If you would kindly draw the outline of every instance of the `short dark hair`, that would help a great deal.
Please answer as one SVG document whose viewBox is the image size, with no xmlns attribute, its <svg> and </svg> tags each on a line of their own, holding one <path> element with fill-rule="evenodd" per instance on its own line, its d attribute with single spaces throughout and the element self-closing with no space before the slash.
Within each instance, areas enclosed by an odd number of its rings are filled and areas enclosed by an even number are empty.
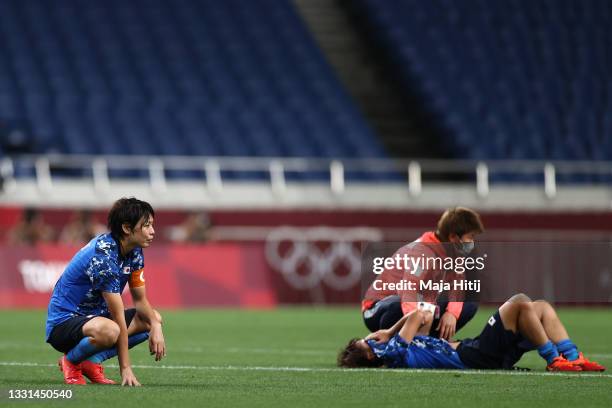
<svg viewBox="0 0 612 408">
<path fill-rule="evenodd" d="M 357 346 L 356 343 L 362 339 L 354 338 L 349 341 L 346 347 L 339 352 L 337 359 L 337 366 L 347 368 L 370 367 L 380 367 L 384 364 L 383 360 L 375 356 L 374 359 L 369 359 L 367 351 Z"/>
<path fill-rule="evenodd" d="M 444 241 L 447 241 L 453 233 L 460 237 L 467 233 L 473 232 L 478 233 L 484 232 L 484 227 L 478 213 L 470 209 L 463 207 L 454 207 L 446 210 L 438 221 L 436 234 Z"/>
<path fill-rule="evenodd" d="M 128 224 L 133 229 L 140 220 L 144 218 L 148 219 L 149 216 L 154 217 L 154 211 L 152 207 L 149 203 L 137 199 L 133 197 L 127 198 L 123 197 L 115 202 L 108 214 L 107 223 L 109 229 L 112 235 L 115 239 L 120 239 L 125 235 L 122 228 L 123 224 Z"/>
</svg>

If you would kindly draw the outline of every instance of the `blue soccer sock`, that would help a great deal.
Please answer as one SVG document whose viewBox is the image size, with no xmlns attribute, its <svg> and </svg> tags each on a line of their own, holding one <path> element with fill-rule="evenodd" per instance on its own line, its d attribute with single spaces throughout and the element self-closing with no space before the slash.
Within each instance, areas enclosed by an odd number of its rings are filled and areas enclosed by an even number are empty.
<svg viewBox="0 0 612 408">
<path fill-rule="evenodd" d="M 561 354 L 569 361 L 573 361 L 579 358 L 578 350 L 576 345 L 568 338 L 556 343 L 557 350 Z"/>
<path fill-rule="evenodd" d="M 112 348 L 105 349 L 89 357 L 88 360 L 98 364 L 104 361 L 114 357 L 118 354 L 117 347 L 110 347 Z M 132 349 L 131 348 L 145 341 L 149 338 L 149 332 L 141 332 L 128 337 L 128 348 Z"/>
<path fill-rule="evenodd" d="M 540 356 L 546 360 L 547 364 L 551 364 L 555 358 L 559 356 L 559 353 L 557 349 L 553 343 L 549 340 L 548 342 L 543 345 L 538 347 L 537 350 Z"/>
<path fill-rule="evenodd" d="M 90 356 L 98 351 L 98 349 L 91 341 L 89 337 L 84 337 L 77 345 L 66 354 L 66 358 L 73 364 L 78 364 Z"/>
</svg>

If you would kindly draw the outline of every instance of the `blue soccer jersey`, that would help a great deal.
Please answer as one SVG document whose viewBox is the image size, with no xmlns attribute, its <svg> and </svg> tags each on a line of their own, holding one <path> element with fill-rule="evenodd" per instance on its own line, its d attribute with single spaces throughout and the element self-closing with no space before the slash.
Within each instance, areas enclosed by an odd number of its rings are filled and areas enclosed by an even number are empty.
<svg viewBox="0 0 612 408">
<path fill-rule="evenodd" d="M 466 368 L 460 359 L 456 351 L 444 340 L 427 336 L 415 336 L 409 344 L 400 335 L 396 335 L 385 343 L 378 343 L 373 340 L 366 341 L 377 357 L 381 358 L 387 367 L 392 368 L 462 369 Z"/>
<path fill-rule="evenodd" d="M 131 288 L 144 285 L 144 278 L 143 274 L 144 260 L 142 248 L 135 248 L 124 258 L 120 256 L 119 245 L 109 233 L 96 236 L 74 256 L 55 285 L 48 309 L 48 315 L 46 325 L 46 340 L 54 327 L 74 316 L 109 316 L 108 308 L 101 292 L 121 293 L 129 280 Z"/>
</svg>

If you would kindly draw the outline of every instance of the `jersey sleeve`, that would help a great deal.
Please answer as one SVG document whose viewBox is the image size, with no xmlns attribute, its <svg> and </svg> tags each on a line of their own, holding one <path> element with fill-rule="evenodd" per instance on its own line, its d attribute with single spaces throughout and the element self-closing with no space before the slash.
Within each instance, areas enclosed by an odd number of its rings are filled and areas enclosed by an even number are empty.
<svg viewBox="0 0 612 408">
<path fill-rule="evenodd" d="M 131 275 L 129 281 L 129 287 L 132 288 L 140 287 L 145 285 L 144 270 L 144 255 L 142 249 L 138 248 L 134 253 L 131 264 Z"/>
<path fill-rule="evenodd" d="M 120 277 L 121 273 L 117 264 L 108 257 L 104 256 L 92 258 L 87 273 L 91 282 L 93 289 L 103 292 L 116 293 L 121 293 L 121 286 Z"/>
<path fill-rule="evenodd" d="M 406 367 L 407 357 L 409 344 L 402 338 L 397 334 L 391 338 L 382 352 L 379 357 L 383 359 L 388 368 L 399 368 Z"/>
</svg>

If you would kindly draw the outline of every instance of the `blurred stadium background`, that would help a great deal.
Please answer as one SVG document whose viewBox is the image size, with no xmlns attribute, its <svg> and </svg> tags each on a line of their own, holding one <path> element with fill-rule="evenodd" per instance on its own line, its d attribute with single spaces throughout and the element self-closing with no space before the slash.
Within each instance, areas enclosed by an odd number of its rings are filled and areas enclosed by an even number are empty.
<svg viewBox="0 0 612 408">
<path fill-rule="evenodd" d="M 214 306 L 271 308 L 285 304 L 355 304 L 359 302 L 360 243 L 414 240 L 422 231 L 433 227 L 443 208 L 462 204 L 481 211 L 487 230 L 485 241 L 553 241 L 610 242 L 612 228 L 612 3 L 605 0 L 514 0 L 510 1 L 454 0 L 129 0 L 82 1 L 74 0 L 3 0 L 0 4 L 0 307 L 45 307 L 53 284 L 74 252 L 104 225 L 109 204 L 123 195 L 150 201 L 156 212 L 157 241 L 146 253 L 148 288 L 153 304 L 167 308 Z M 581 280 L 581 271 L 589 269 L 599 288 L 598 303 L 612 302 L 612 270 L 609 255 L 594 271 L 585 256 L 555 266 L 555 277 Z M 541 270 L 552 266 L 539 258 L 516 273 L 524 280 L 525 292 L 542 280 Z"/>
</svg>

